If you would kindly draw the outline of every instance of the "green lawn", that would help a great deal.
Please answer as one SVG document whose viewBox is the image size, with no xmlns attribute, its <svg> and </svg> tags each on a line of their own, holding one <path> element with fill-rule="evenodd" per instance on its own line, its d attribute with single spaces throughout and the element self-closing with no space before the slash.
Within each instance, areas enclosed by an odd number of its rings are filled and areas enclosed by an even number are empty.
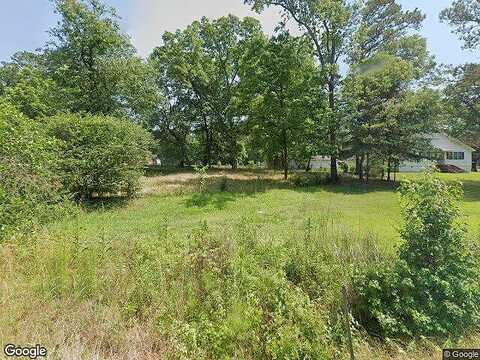
<svg viewBox="0 0 480 360">
<path fill-rule="evenodd" d="M 154 191 L 125 205 L 114 206 L 105 211 L 100 207 L 88 213 L 79 220 L 86 237 L 95 237 L 100 229 L 113 237 L 132 238 L 153 238 L 167 225 L 170 232 L 183 235 L 188 233 L 201 222 L 205 221 L 214 228 L 225 229 L 244 220 L 255 224 L 260 231 L 273 237 L 302 231 L 308 221 L 317 226 L 319 232 L 333 224 L 347 231 L 362 234 L 374 234 L 385 247 L 389 248 L 398 241 L 401 222 L 399 199 L 396 186 L 378 181 L 365 185 L 352 180 L 346 180 L 340 185 L 325 185 L 316 187 L 296 188 L 285 184 L 276 178 L 258 181 L 250 178 L 238 179 L 230 174 L 227 183 L 227 191 L 223 192 L 218 189 L 221 177 L 211 180 L 210 190 L 203 194 L 186 191 L 162 191 L 165 186 L 177 181 L 175 175 L 169 175 L 167 182 L 161 177 L 148 179 L 150 183 L 158 180 L 157 187 L 160 191 Z M 450 181 L 462 181 L 465 193 L 462 208 L 470 233 L 476 233 L 480 228 L 480 172 L 469 174 L 439 174 L 440 178 Z M 178 181 L 180 189 L 190 186 L 195 180 L 193 176 L 184 181 Z M 419 174 L 400 174 L 400 179 L 415 179 Z M 65 223 L 56 224 L 57 229 L 64 227 Z"/>
</svg>

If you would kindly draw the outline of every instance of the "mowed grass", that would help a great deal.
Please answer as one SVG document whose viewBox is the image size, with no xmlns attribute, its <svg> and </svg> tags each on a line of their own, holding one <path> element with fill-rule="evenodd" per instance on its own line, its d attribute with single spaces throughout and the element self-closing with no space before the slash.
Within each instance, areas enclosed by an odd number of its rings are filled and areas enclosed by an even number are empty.
<svg viewBox="0 0 480 360">
<path fill-rule="evenodd" d="M 197 193 L 197 180 L 194 174 L 184 173 L 146 178 L 143 182 L 146 193 L 140 198 L 127 203 L 114 203 L 98 204 L 76 220 L 75 226 L 80 226 L 87 237 L 95 237 L 101 230 L 108 236 L 120 236 L 124 238 L 153 238 L 166 226 L 173 234 L 186 235 L 201 222 L 205 221 L 215 229 L 221 230 L 243 221 L 247 221 L 273 237 L 283 237 L 301 232 L 307 221 L 318 226 L 320 232 L 333 224 L 351 233 L 374 235 L 385 249 L 392 250 L 399 241 L 399 232 L 402 222 L 398 191 L 398 185 L 374 180 L 369 184 L 361 184 L 353 179 L 344 179 L 342 184 L 307 187 L 296 187 L 282 181 L 279 174 L 271 173 L 259 175 L 255 173 L 214 172 L 209 179 L 209 185 L 204 193 Z M 480 173 L 464 174 L 437 174 L 443 180 L 462 183 L 464 195 L 461 205 L 469 233 L 476 234 L 480 229 Z M 420 178 L 421 174 L 399 174 L 399 180 Z M 56 230 L 68 227 L 72 219 L 55 225 Z M 223 182 L 225 189 L 220 191 Z"/>
</svg>

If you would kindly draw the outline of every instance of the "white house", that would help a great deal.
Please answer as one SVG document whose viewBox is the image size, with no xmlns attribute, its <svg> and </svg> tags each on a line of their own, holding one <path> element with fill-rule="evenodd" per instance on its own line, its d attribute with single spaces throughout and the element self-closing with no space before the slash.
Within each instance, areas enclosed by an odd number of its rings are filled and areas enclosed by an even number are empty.
<svg viewBox="0 0 480 360">
<path fill-rule="evenodd" d="M 330 169 L 331 164 L 331 160 L 330 156 L 326 156 L 318 155 L 317 156 L 313 156 L 310 162 L 310 168 L 313 169 Z"/>
<path fill-rule="evenodd" d="M 456 167 L 465 172 L 472 172 L 472 154 L 475 150 L 471 147 L 454 138 L 442 133 L 427 135 L 431 140 L 431 145 L 438 149 L 439 153 L 438 160 L 433 160 L 407 161 L 401 164 L 400 163 L 399 172 L 420 172 L 436 163 L 440 166 L 451 165 Z"/>
</svg>

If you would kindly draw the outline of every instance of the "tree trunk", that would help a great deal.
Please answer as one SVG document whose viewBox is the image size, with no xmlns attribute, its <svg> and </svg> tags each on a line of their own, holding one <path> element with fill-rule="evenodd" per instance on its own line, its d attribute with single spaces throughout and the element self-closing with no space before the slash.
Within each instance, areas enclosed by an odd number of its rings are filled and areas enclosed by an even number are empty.
<svg viewBox="0 0 480 360">
<path fill-rule="evenodd" d="M 359 167 L 358 172 L 359 180 L 363 181 L 364 179 L 364 165 L 363 167 L 364 161 L 364 154 L 362 154 L 359 159 Z"/>
<path fill-rule="evenodd" d="M 236 170 L 238 166 L 237 151 L 236 153 L 237 146 L 237 142 L 235 137 L 232 137 L 230 145 L 230 160 L 229 162 L 233 170 Z"/>
<path fill-rule="evenodd" d="M 287 132 L 285 128 L 284 127 L 282 135 L 283 139 L 283 151 L 282 149 L 283 155 L 283 160 L 284 176 L 284 180 L 287 180 L 288 178 L 289 165 L 288 162 L 289 161 L 288 156 L 288 151 Z"/>
<path fill-rule="evenodd" d="M 330 175 L 330 179 L 332 183 L 338 183 L 338 171 L 337 167 L 336 146 L 337 137 L 336 128 L 335 124 L 331 123 L 329 127 L 329 135 L 330 145 L 335 149 L 333 154 L 331 154 Z M 329 99 L 329 106 L 331 110 L 334 117 L 336 113 L 335 110 L 335 89 L 334 80 L 335 79 L 331 78 L 328 85 Z"/>
<path fill-rule="evenodd" d="M 369 183 L 370 171 L 370 156 L 368 152 L 366 155 L 366 182 Z"/>
<path fill-rule="evenodd" d="M 389 157 L 387 164 L 387 181 L 390 182 L 391 180 L 391 160 Z"/>
<path fill-rule="evenodd" d="M 212 165 L 211 164 L 212 143 L 211 145 L 212 139 L 211 132 L 208 125 L 208 122 L 205 115 L 203 115 L 204 128 L 205 144 L 204 162 L 204 166 L 207 166 Z"/>
</svg>

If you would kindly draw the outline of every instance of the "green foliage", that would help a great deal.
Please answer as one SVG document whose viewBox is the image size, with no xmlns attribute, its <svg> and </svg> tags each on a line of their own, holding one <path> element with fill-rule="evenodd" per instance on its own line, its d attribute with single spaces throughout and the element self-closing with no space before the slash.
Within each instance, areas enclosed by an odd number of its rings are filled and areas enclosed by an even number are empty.
<svg viewBox="0 0 480 360">
<path fill-rule="evenodd" d="M 206 190 L 208 179 L 208 170 L 209 166 L 208 165 L 204 166 L 194 165 L 193 167 L 197 178 L 198 184 L 198 190 L 201 192 L 207 191 Z"/>
<path fill-rule="evenodd" d="M 139 116 L 150 109 L 149 100 L 155 93 L 145 75 L 142 62 L 135 57 L 135 50 L 127 36 L 121 32 L 115 11 L 98 0 L 54 0 L 55 10 L 61 16 L 57 26 L 50 30 L 51 39 L 45 51 L 47 66 L 49 72 L 57 84 L 65 91 L 65 95 L 69 100 L 68 110 L 72 112 L 86 112 L 94 114 L 113 115 L 126 114 Z M 140 109 L 140 102 L 147 108 Z"/>
<path fill-rule="evenodd" d="M 112 195 L 125 194 L 129 196 L 134 195 L 138 187 L 138 181 L 143 172 L 143 167 L 148 161 L 151 144 L 151 138 L 148 132 L 137 125 L 125 120 L 98 116 L 65 114 L 56 116 L 47 120 L 48 132 L 59 141 L 61 149 L 59 164 L 64 186 L 76 199 L 84 199 L 89 198 L 95 193 L 99 195 Z"/>
<path fill-rule="evenodd" d="M 192 132 L 200 146 L 198 156 L 205 165 L 211 165 L 219 161 L 230 164 L 234 169 L 241 159 L 242 151 L 241 141 L 243 136 L 244 110 L 240 107 L 241 101 L 239 91 L 240 78 L 239 73 L 240 64 L 247 45 L 257 37 L 263 36 L 259 22 L 252 18 L 240 19 L 232 15 L 212 21 L 206 18 L 194 22 L 184 30 L 173 33 L 166 32 L 163 36 L 164 45 L 156 48 L 150 58 L 150 62 L 154 68 L 158 87 L 165 95 L 166 101 L 161 103 L 153 117 L 152 122 L 162 137 L 174 144 L 183 164 L 188 161 L 189 148 L 193 147 L 188 136 Z"/>
<path fill-rule="evenodd" d="M 353 68 L 345 82 L 342 94 L 349 110 L 348 117 L 350 140 L 345 155 L 355 154 L 358 158 L 359 174 L 362 179 L 364 160 L 369 162 L 366 167 L 368 177 L 370 169 L 375 168 L 373 161 L 390 163 L 388 168 L 402 160 L 416 160 L 422 155 L 432 150 L 428 140 L 417 134 L 428 134 L 435 131 L 441 101 L 439 93 L 428 89 L 410 90 L 415 78 L 414 64 L 409 61 L 387 53 L 380 53 Z"/>
<path fill-rule="evenodd" d="M 384 337 L 415 337 L 424 336 L 446 338 L 456 338 L 466 334 L 468 330 L 477 325 L 480 318 L 480 288 L 478 284 L 478 263 L 469 250 L 464 238 L 465 232 L 463 224 L 459 223 L 459 211 L 458 202 L 461 192 L 458 186 L 447 184 L 427 173 L 422 181 L 414 182 L 405 182 L 401 188 L 401 197 L 405 224 L 401 231 L 404 242 L 399 251 L 399 258 L 392 264 L 388 263 L 357 274 L 355 284 L 358 298 L 355 307 L 357 319 L 372 333 Z"/>
<path fill-rule="evenodd" d="M 316 186 L 327 183 L 328 179 L 323 172 L 308 172 L 302 173 L 304 172 L 301 173 L 296 173 L 291 177 L 291 181 L 295 186 L 300 187 Z"/>
<path fill-rule="evenodd" d="M 444 90 L 446 107 L 450 120 L 448 125 L 454 135 L 474 146 L 480 146 L 480 64 L 467 64 L 454 68 L 451 72 L 452 78 Z"/>
<path fill-rule="evenodd" d="M 353 64 L 362 62 L 374 56 L 380 52 L 385 52 L 398 45 L 406 39 L 411 39 L 415 38 L 407 35 L 411 31 L 418 31 L 425 17 L 419 9 L 410 10 L 403 10 L 401 5 L 394 0 L 369 0 L 365 2 L 354 11 L 358 21 L 352 37 L 352 48 L 349 54 L 350 62 Z"/>
<path fill-rule="evenodd" d="M 299 38 L 295 38 L 285 33 L 269 40 L 264 39 L 254 43 L 245 56 L 242 66 L 242 85 L 250 115 L 247 124 L 255 147 L 264 153 L 270 161 L 280 160 L 286 180 L 288 172 L 292 159 L 300 162 L 311 157 L 312 153 L 318 142 L 315 135 L 315 126 L 321 113 L 325 98 L 322 94 L 318 92 L 320 80 L 309 44 Z"/>
<path fill-rule="evenodd" d="M 10 104 L 0 100 L 0 240 L 17 231 L 30 230 L 33 225 L 42 223 L 59 214 L 62 210 L 62 187 L 57 174 L 58 156 L 58 142 L 48 136 L 41 125 L 31 121 L 22 114 Z"/>
<path fill-rule="evenodd" d="M 443 10 L 440 15 L 440 19 L 446 22 L 454 28 L 453 32 L 457 34 L 465 43 L 465 48 L 470 49 L 474 49 L 480 45 L 480 3 L 476 0 L 455 0 L 449 8 Z"/>
<path fill-rule="evenodd" d="M 14 86 L 7 87 L 5 91 L 5 99 L 13 104 L 25 115 L 33 119 L 53 115 L 57 112 L 67 108 L 63 97 L 64 93 L 51 78 L 46 77 L 42 72 L 37 69 L 32 69 L 27 67 L 18 73 L 18 78 Z"/>
</svg>

